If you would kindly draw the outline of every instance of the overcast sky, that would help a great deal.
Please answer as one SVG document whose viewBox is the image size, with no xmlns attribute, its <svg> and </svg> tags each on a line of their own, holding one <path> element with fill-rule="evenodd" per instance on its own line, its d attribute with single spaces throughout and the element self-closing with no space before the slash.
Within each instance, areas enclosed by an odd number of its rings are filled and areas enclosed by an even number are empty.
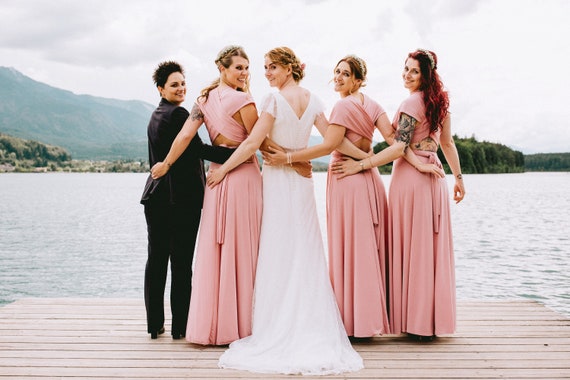
<svg viewBox="0 0 570 380">
<path fill-rule="evenodd" d="M 220 49 L 229 44 L 241 44 L 249 55 L 253 96 L 258 102 L 271 90 L 263 75 L 263 55 L 271 48 L 284 45 L 291 47 L 306 64 L 306 76 L 301 85 L 311 90 L 325 102 L 328 112 L 338 98 L 330 82 L 334 66 L 345 54 L 356 54 L 367 62 L 369 72 L 367 86 L 363 91 L 376 100 L 387 110 L 390 119 L 407 93 L 402 85 L 401 74 L 406 54 L 420 47 L 435 51 L 439 58 L 438 70 L 450 94 L 452 106 L 452 131 L 460 136 L 504 144 L 525 153 L 550 152 L 570 152 L 570 99 L 568 95 L 570 46 L 570 1 L 566 0 L 287 0 L 91 0 L 87 1 L 71 0 L 0 0 L 0 66 L 12 67 L 34 79 L 75 93 L 121 99 L 136 99 L 158 104 L 159 96 L 150 76 L 159 61 L 173 59 L 184 65 L 189 88 L 186 106 L 190 107 L 199 90 L 219 75 L 213 61 Z"/>
</svg>

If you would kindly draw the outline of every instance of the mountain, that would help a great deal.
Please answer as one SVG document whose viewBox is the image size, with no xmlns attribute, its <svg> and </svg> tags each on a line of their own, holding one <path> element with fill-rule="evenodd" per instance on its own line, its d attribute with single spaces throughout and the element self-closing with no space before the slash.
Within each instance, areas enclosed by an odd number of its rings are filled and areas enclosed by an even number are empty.
<svg viewBox="0 0 570 380">
<path fill-rule="evenodd" d="M 127 101 L 96 97 L 88 95 L 79 95 L 38 82 L 24 75 L 13 68 L 0 67 L 0 132 L 20 138 L 39 141 L 46 144 L 63 147 L 76 159 L 148 159 L 146 129 L 150 115 L 156 106 L 137 100 Z"/>
<path fill-rule="evenodd" d="M 56 88 L 29 78 L 13 68 L 0 66 L 0 133 L 28 140 L 32 140 L 66 149 L 74 159 L 101 160 L 138 159 L 148 160 L 146 126 L 155 106 L 145 102 L 134 100 L 128 101 L 84 95 L 78 95 L 66 90 Z M 206 143 L 210 141 L 206 129 L 202 126 L 198 133 Z M 322 136 L 310 136 L 309 146 L 322 142 Z M 313 160 L 324 164 L 328 163 L 330 156 L 325 156 Z"/>
</svg>

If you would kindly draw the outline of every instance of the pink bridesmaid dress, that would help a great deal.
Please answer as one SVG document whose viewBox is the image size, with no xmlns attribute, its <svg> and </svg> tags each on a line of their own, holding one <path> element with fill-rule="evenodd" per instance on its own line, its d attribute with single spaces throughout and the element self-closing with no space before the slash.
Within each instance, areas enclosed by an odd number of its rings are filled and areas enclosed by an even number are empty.
<svg viewBox="0 0 570 380">
<path fill-rule="evenodd" d="M 356 337 L 369 337 L 390 332 L 386 305 L 387 267 L 387 199 L 384 185 L 377 169 L 373 168 L 341 179 L 330 169 L 333 163 L 343 158 L 341 153 L 334 151 L 332 157 L 327 180 L 327 232 L 329 256 L 329 274 L 347 334 Z M 340 125 L 347 129 L 346 136 L 350 141 L 356 141 L 363 137 L 372 140 L 375 124 L 379 116 L 385 112 L 379 104 L 364 94 L 364 104 L 351 96 L 339 100 L 331 112 L 329 123 Z"/>
<path fill-rule="evenodd" d="M 455 273 L 448 187 L 446 180 L 421 173 L 409 164 L 403 157 L 394 162 L 389 193 L 390 233 L 390 316 L 392 332 L 397 334 L 403 332 L 425 336 L 448 334 L 455 332 L 456 321 Z M 425 108 L 421 92 L 415 92 L 400 106 L 393 120 L 393 127 L 396 129 L 400 113 L 403 112 L 418 120 L 410 146 L 430 136 L 439 146 L 439 132 L 431 133 L 425 117 Z M 422 162 L 441 164 L 436 152 L 420 151 L 413 151 Z"/>
<path fill-rule="evenodd" d="M 253 293 L 259 242 L 262 208 L 262 182 L 258 159 L 254 156 L 229 173 L 220 184 L 211 189 L 206 187 L 203 207 L 203 211 L 195 257 L 192 288 L 186 336 L 186 341 L 204 345 L 225 345 L 251 334 Z M 247 131 L 232 116 L 245 105 L 253 103 L 252 97 L 248 94 L 226 86 L 220 86 L 210 92 L 208 100 L 200 105 L 211 141 L 221 134 L 232 140 L 242 142 L 247 136 Z M 218 164 L 210 163 L 212 168 L 217 168 Z"/>
</svg>

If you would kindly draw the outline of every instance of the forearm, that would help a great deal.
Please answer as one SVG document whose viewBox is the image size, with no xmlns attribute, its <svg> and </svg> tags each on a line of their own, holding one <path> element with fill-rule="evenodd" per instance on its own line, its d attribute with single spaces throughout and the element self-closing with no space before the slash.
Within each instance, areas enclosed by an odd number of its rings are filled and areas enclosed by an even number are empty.
<svg viewBox="0 0 570 380">
<path fill-rule="evenodd" d="M 257 143 L 249 139 L 244 140 L 230 157 L 219 169 L 224 173 L 228 173 L 229 172 L 251 157 L 255 153 L 259 146 Z"/>
<path fill-rule="evenodd" d="M 173 142 L 169 151 L 167 155 L 163 161 L 166 165 L 170 166 L 174 164 L 177 160 L 183 153 L 189 145 L 193 137 L 194 136 L 186 133 L 179 133 Z"/>
<path fill-rule="evenodd" d="M 289 163 L 305 161 L 309 161 L 316 158 L 328 155 L 335 149 L 335 147 L 324 143 L 313 146 L 297 151 L 293 151 L 288 153 L 288 157 L 291 159 Z"/>
<path fill-rule="evenodd" d="M 372 167 L 382 166 L 395 160 L 409 153 L 412 149 L 406 149 L 407 145 L 402 141 L 395 141 L 394 143 L 376 154 L 370 158 L 370 162 Z M 414 154 L 415 159 L 417 159 Z"/>
<path fill-rule="evenodd" d="M 203 159 L 213 162 L 221 164 L 225 163 L 231 156 L 236 149 L 222 146 L 213 146 L 208 144 L 204 144 L 201 140 L 194 138 L 191 145 L 191 149 L 197 149 L 200 157 Z M 193 142 L 197 139 L 196 143 Z"/>
<path fill-rule="evenodd" d="M 363 159 L 369 156 L 368 152 L 364 152 L 353 144 L 349 139 L 345 137 L 340 145 L 335 149 L 344 155 L 351 157 L 355 159 Z"/>
<path fill-rule="evenodd" d="M 457 149 L 453 141 L 441 145 L 441 149 L 449 166 L 450 169 L 455 177 L 460 179 L 462 175 L 459 157 Z"/>
</svg>

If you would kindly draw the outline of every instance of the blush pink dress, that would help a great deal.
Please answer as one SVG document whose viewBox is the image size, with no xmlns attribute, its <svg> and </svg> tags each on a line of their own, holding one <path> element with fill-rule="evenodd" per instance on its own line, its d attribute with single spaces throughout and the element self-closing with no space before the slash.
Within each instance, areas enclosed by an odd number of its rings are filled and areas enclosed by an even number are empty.
<svg viewBox="0 0 570 380">
<path fill-rule="evenodd" d="M 404 159 L 400 158 L 394 162 L 389 193 L 390 233 L 390 316 L 392 332 L 397 334 L 403 332 L 426 336 L 454 333 L 456 324 L 455 274 L 448 187 L 446 180 L 419 172 Z M 418 121 L 409 146 L 430 136 L 439 146 L 440 130 L 431 134 L 425 115 L 425 108 L 421 92 L 415 92 L 401 104 L 393 120 L 393 128 L 397 128 L 400 113 L 406 113 Z M 414 151 L 421 161 L 441 165 L 436 152 Z"/>
<path fill-rule="evenodd" d="M 387 199 L 384 185 L 377 169 L 373 168 L 341 179 L 331 169 L 333 163 L 341 160 L 342 154 L 334 150 L 329 168 L 327 182 L 327 227 L 329 266 L 329 274 L 346 331 L 349 336 L 362 337 L 369 337 L 390 332 L 386 306 L 387 264 Z M 353 142 L 363 137 L 372 140 L 376 120 L 385 112 L 381 106 L 365 95 L 363 105 L 353 95 L 339 100 L 332 110 L 329 122 L 347 128 L 346 137 Z"/>
<path fill-rule="evenodd" d="M 258 159 L 254 156 L 227 174 L 223 181 L 212 189 L 206 186 L 201 223 L 194 262 L 192 289 L 186 335 L 186 341 L 204 345 L 225 345 L 251 334 L 253 293 L 258 251 L 262 210 L 262 179 Z M 232 116 L 241 108 L 254 102 L 249 94 L 237 91 L 227 86 L 220 86 L 210 92 L 208 100 L 200 106 L 209 135 L 212 142 L 220 134 L 232 140 L 242 142 L 247 136 L 247 132 Z M 218 163 L 210 163 L 211 168 L 219 167 Z"/>
</svg>

